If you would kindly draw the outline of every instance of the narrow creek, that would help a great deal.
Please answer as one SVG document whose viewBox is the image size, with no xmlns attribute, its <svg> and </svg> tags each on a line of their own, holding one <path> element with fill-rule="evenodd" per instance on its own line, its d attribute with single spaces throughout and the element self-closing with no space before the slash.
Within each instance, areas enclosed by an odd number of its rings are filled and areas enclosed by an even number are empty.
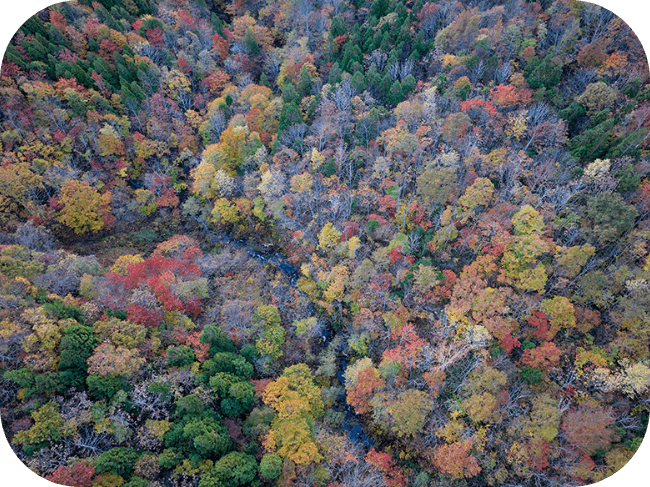
<svg viewBox="0 0 650 487">
<path fill-rule="evenodd" d="M 289 276 L 291 286 L 295 288 L 298 277 L 296 270 L 289 262 L 286 256 L 275 249 L 262 253 L 254 249 L 250 242 L 244 239 L 235 239 L 226 233 L 216 234 L 209 229 L 206 221 L 200 218 L 195 218 L 196 222 L 201 226 L 205 235 L 211 243 L 220 244 L 228 244 L 234 248 L 246 251 L 251 257 L 261 262 L 272 264 Z M 272 245 L 265 245 L 265 247 L 272 247 Z"/>
<path fill-rule="evenodd" d="M 209 229 L 207 222 L 200 218 L 195 218 L 196 222 L 200 225 L 205 235 L 210 242 L 216 244 L 227 244 L 237 249 L 244 250 L 251 257 L 263 263 L 270 263 L 287 275 L 291 286 L 296 287 L 298 274 L 285 255 L 270 245 L 264 247 L 272 249 L 263 253 L 255 249 L 251 243 L 245 239 L 235 239 L 226 233 L 217 234 Z M 356 443 L 362 442 L 367 450 L 373 446 L 373 442 L 364 432 L 352 407 L 348 405 L 343 392 L 338 398 L 333 409 L 344 414 L 341 428 L 348 433 L 350 440 Z M 347 363 L 342 357 L 339 361 L 339 369 L 336 376 L 342 387 L 346 385 L 344 375 Z M 321 335 L 324 344 L 328 345 L 331 340 L 331 334 L 329 328 L 324 328 Z M 345 349 L 345 342 L 340 346 Z"/>
</svg>

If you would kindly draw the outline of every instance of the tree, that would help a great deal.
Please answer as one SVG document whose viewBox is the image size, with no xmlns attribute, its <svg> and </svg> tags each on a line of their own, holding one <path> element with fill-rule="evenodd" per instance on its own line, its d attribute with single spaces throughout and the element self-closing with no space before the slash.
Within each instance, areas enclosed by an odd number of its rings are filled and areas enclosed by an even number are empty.
<svg viewBox="0 0 650 487">
<path fill-rule="evenodd" d="M 235 40 L 246 42 L 247 34 L 250 38 L 252 37 L 259 48 L 263 51 L 265 51 L 269 49 L 273 41 L 271 34 L 268 28 L 257 24 L 254 18 L 247 14 L 243 15 L 238 15 L 234 18 L 232 26 L 232 35 Z"/>
<path fill-rule="evenodd" d="M 260 338 L 256 341 L 256 346 L 260 353 L 268 356 L 273 360 L 279 359 L 283 354 L 281 348 L 284 342 L 285 330 L 281 325 L 281 321 L 277 307 L 270 305 L 263 305 L 258 307 L 256 312 L 253 317 L 254 322 L 260 326 Z"/>
<path fill-rule="evenodd" d="M 235 347 L 233 341 L 225 334 L 223 332 L 222 328 L 215 324 L 210 324 L 205 326 L 200 337 L 200 342 L 209 344 L 211 347 L 210 352 L 213 356 L 217 353 L 222 352 L 235 352 Z"/>
<path fill-rule="evenodd" d="M 559 363 L 562 352 L 553 342 L 544 342 L 537 347 L 530 349 L 526 349 L 522 355 L 521 359 L 521 363 L 528 367 L 532 367 L 545 372 L 548 372 Z"/>
<path fill-rule="evenodd" d="M 562 421 L 561 429 L 566 440 L 575 447 L 590 455 L 599 449 L 606 449 L 616 437 L 615 433 L 609 428 L 614 422 L 614 418 L 610 409 L 597 405 L 594 401 L 582 404 L 576 409 L 571 410 L 566 413 Z"/>
<path fill-rule="evenodd" d="M 219 459 L 207 473 L 201 476 L 199 483 L 199 487 L 220 487 L 237 486 L 235 487 L 250 485 L 257 473 L 257 463 L 254 456 L 239 452 L 230 452 Z"/>
<path fill-rule="evenodd" d="M 521 433 L 523 437 L 530 436 L 550 442 L 555 439 L 559 432 L 561 418 L 562 414 L 558 406 L 558 401 L 549 394 L 544 393 L 536 396 L 531 400 L 532 405 L 529 420 L 524 422 L 524 431 Z"/>
<path fill-rule="evenodd" d="M 496 419 L 494 414 L 497 407 L 497 401 L 495 396 L 487 391 L 479 394 L 473 394 L 463 402 L 463 406 L 472 420 L 477 423 L 483 423 L 490 424 Z"/>
<path fill-rule="evenodd" d="M 86 460 L 82 460 L 75 463 L 71 466 L 60 466 L 51 474 L 45 477 L 48 480 L 57 484 L 78 487 L 91 487 L 92 483 L 92 479 L 95 472 L 95 466 L 86 465 Z"/>
<path fill-rule="evenodd" d="M 395 80 L 390 87 L 389 91 L 386 95 L 386 100 L 392 105 L 396 105 L 401 102 L 404 98 L 404 96 L 401 84 L 398 80 Z"/>
<path fill-rule="evenodd" d="M 266 478 L 271 481 L 276 480 L 280 476 L 282 469 L 282 460 L 280 456 L 276 453 L 266 453 L 262 458 L 259 467 L 259 471 L 260 475 Z"/>
<path fill-rule="evenodd" d="M 241 381 L 231 385 L 228 392 L 229 397 L 222 400 L 221 407 L 224 414 L 233 417 L 241 416 L 245 413 L 249 411 L 254 401 L 255 393 L 255 387 L 251 382 L 245 381 Z"/>
<path fill-rule="evenodd" d="M 177 347 L 169 347 L 167 350 L 167 362 L 170 367 L 183 367 L 192 364 L 195 360 L 195 355 L 193 350 L 189 347 L 185 345 L 181 345 Z"/>
<path fill-rule="evenodd" d="M 315 418 L 322 416 L 324 410 L 324 406 L 319 387 L 315 384 L 310 369 L 304 364 L 297 364 L 286 369 L 280 377 L 268 385 L 264 391 L 263 396 L 264 403 L 272 407 L 275 412 L 272 428 L 266 439 L 266 444 L 273 449 L 277 448 L 277 452 L 281 457 L 290 459 L 298 465 L 306 465 L 314 461 L 318 461 L 322 458 L 314 441 L 311 426 Z"/>
<path fill-rule="evenodd" d="M 458 204 L 469 217 L 474 209 L 480 206 L 486 207 L 491 203 L 494 192 L 494 185 L 488 178 L 477 178 L 465 191 L 463 195 L 458 200 Z"/>
<path fill-rule="evenodd" d="M 244 163 L 244 157 L 250 149 L 251 143 L 250 132 L 246 126 L 229 126 L 221 133 L 218 144 L 207 145 L 203 153 L 202 160 L 213 165 L 217 169 L 223 169 L 229 175 L 234 175 L 239 166 Z"/>
<path fill-rule="evenodd" d="M 382 473 L 385 484 L 389 487 L 406 487 L 406 478 L 404 474 L 394 461 L 390 454 L 381 452 L 377 452 L 374 448 L 371 448 L 364 458 L 371 465 L 378 469 Z"/>
<path fill-rule="evenodd" d="M 242 355 L 236 355 L 232 353 L 224 352 L 218 352 L 213 354 L 212 359 L 206 361 L 203 365 L 203 370 L 207 375 L 211 376 L 218 372 L 223 372 L 234 375 L 240 380 L 244 379 L 247 380 L 252 376 L 254 368 L 251 363 L 246 360 Z"/>
<path fill-rule="evenodd" d="M 622 234 L 631 229 L 638 214 L 636 208 L 626 203 L 619 193 L 600 193 L 590 198 L 587 202 L 587 215 L 593 223 L 593 234 L 601 244 L 608 244 L 613 242 L 619 238 Z"/>
<path fill-rule="evenodd" d="M 348 387 L 346 380 L 347 398 L 347 403 L 354 408 L 357 414 L 363 414 L 371 411 L 370 399 L 374 396 L 373 395 L 385 385 L 385 381 L 380 377 L 379 372 L 375 367 L 370 366 L 365 368 L 358 372 L 358 376 L 353 386 Z M 345 371 L 347 373 L 351 366 Z"/>
<path fill-rule="evenodd" d="M 69 179 L 62 186 L 58 202 L 61 207 L 61 211 L 57 217 L 58 221 L 68 226 L 77 234 L 98 231 L 111 224 L 112 220 L 111 211 L 109 206 L 111 201 L 111 193 L 107 192 L 102 195 L 97 190 L 86 182 L 73 179 Z"/>
<path fill-rule="evenodd" d="M 504 275 L 507 279 L 514 281 L 514 285 L 518 288 L 525 291 L 539 291 L 543 290 L 548 278 L 546 268 L 543 264 L 538 262 L 539 258 L 554 247 L 550 243 L 544 240 L 536 232 L 529 235 L 523 235 L 512 238 L 511 242 L 507 245 L 501 261 Z M 520 227 L 525 228 L 525 224 L 519 221 Z"/>
<path fill-rule="evenodd" d="M 193 405 L 185 409 L 182 420 L 174 423 L 172 427 L 165 435 L 165 444 L 167 448 L 175 448 L 184 455 L 196 459 L 218 458 L 230 450 L 232 446 L 227 430 L 222 421 L 206 414 L 200 417 L 191 410 L 199 405 Z M 200 407 L 206 407 L 201 402 Z"/>
<path fill-rule="evenodd" d="M 72 387 L 83 388 L 85 385 L 87 366 L 87 360 L 92 356 L 97 345 L 97 341 L 92 328 L 81 325 L 71 325 L 64 328 L 60 344 L 61 350 L 61 356 L 59 364 L 59 369 L 62 380 L 67 386 Z"/>
<path fill-rule="evenodd" d="M 130 350 L 122 346 L 116 346 L 105 343 L 98 346 L 93 354 L 88 360 L 88 370 L 89 374 L 96 374 L 102 376 L 110 376 L 129 375 L 134 374 L 146 361 L 140 357 L 138 350 Z"/>
<path fill-rule="evenodd" d="M 122 447 L 115 447 L 99 455 L 96 460 L 96 473 L 111 472 L 117 475 L 123 476 L 127 476 L 131 474 L 139 457 L 138 453 L 133 449 Z"/>
<path fill-rule="evenodd" d="M 587 85 L 585 91 L 575 100 L 586 108 L 588 114 L 593 114 L 611 106 L 615 103 L 619 95 L 617 91 L 601 81 Z"/>
<path fill-rule="evenodd" d="M 145 341 L 146 335 L 146 330 L 144 326 L 124 320 L 113 317 L 107 318 L 109 319 L 96 321 L 93 325 L 93 330 L 98 340 L 105 343 L 109 341 L 116 346 L 122 346 L 129 349 L 135 348 Z"/>
<path fill-rule="evenodd" d="M 540 307 L 548 318 L 550 327 L 547 339 L 550 340 L 563 328 L 572 328 L 576 326 L 575 310 L 573 305 L 566 297 L 560 296 L 556 296 L 551 299 L 545 299 Z"/>
<path fill-rule="evenodd" d="M 55 441 L 59 439 L 67 433 L 66 422 L 59 412 L 59 405 L 50 401 L 31 414 L 34 421 L 33 425 L 30 429 L 17 432 L 13 439 L 14 443 L 22 445 L 30 445 L 46 441 Z"/>
<path fill-rule="evenodd" d="M 603 51 L 603 47 L 602 43 L 598 41 L 594 41 L 584 46 L 580 51 L 576 59 L 579 64 L 587 68 L 598 67 L 608 59 L 607 54 Z"/>
<path fill-rule="evenodd" d="M 476 458 L 469 455 L 474 445 L 474 440 L 471 438 L 463 441 L 457 441 L 450 444 L 444 444 L 436 448 L 431 456 L 431 460 L 433 464 L 440 472 L 451 475 L 455 479 L 471 478 L 479 474 L 481 469 Z"/>
<path fill-rule="evenodd" d="M 463 112 L 457 112 L 448 116 L 443 127 L 443 135 L 447 141 L 454 143 L 461 137 L 465 135 L 472 125 L 469 116 Z"/>
<path fill-rule="evenodd" d="M 426 416 L 431 411 L 432 407 L 429 396 L 423 391 L 411 389 L 401 393 L 393 400 L 389 402 L 386 409 L 391 419 L 391 429 L 400 437 L 410 437 L 422 431 Z"/>
<path fill-rule="evenodd" d="M 541 215 L 529 205 L 525 205 L 513 216 L 512 220 L 515 235 L 529 235 L 533 233 L 540 233 L 543 229 L 544 223 Z"/>
<path fill-rule="evenodd" d="M 299 364 L 286 368 L 281 376 L 266 387 L 263 397 L 265 403 L 273 407 L 280 420 L 288 416 L 299 415 L 305 414 L 314 417 L 320 417 L 323 413 L 324 406 L 320 394 L 320 388 L 315 384 L 312 374 L 307 365 L 303 364 Z M 287 407 L 293 400 L 300 400 L 295 406 Z"/>
<path fill-rule="evenodd" d="M 453 168 L 447 167 L 437 168 L 433 164 L 427 166 L 416 180 L 418 198 L 425 207 L 432 208 L 445 203 L 454 190 L 457 175 Z"/>
<path fill-rule="evenodd" d="M 491 92 L 492 98 L 496 105 L 503 108 L 510 108 L 519 105 L 529 105 L 532 99 L 530 90 L 523 88 L 517 88 L 512 85 L 502 85 L 502 84 L 492 88 Z"/>
<path fill-rule="evenodd" d="M 479 25 L 481 17 L 479 10 L 476 6 L 475 8 L 464 10 L 457 16 L 455 20 L 444 28 L 438 31 L 435 37 L 435 45 L 443 48 L 448 52 L 454 52 L 469 49 L 478 32 Z"/>
<path fill-rule="evenodd" d="M 578 276 L 586 262 L 594 255 L 596 248 L 589 244 L 585 244 L 581 246 L 565 247 L 558 246 L 556 249 L 555 254 L 557 264 L 555 273 L 566 277 L 572 279 Z"/>
</svg>

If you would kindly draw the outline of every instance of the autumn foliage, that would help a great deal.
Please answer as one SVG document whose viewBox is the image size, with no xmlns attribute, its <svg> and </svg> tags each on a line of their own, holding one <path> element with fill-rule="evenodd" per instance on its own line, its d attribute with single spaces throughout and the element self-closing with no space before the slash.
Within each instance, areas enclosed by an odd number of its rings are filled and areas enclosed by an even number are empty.
<svg viewBox="0 0 650 487">
<path fill-rule="evenodd" d="M 85 0 L 49 6 L 19 27 L 4 54 L 0 74 L 0 400 L 6 437 L 21 460 L 36 472 L 59 484 L 89 487 L 168 485 L 207 487 L 261 485 L 296 486 L 571 485 L 596 483 L 623 467 L 645 435 L 650 378 L 650 164 L 650 72 L 641 46 L 627 24 L 596 5 L 565 0 L 522 2 L 344 0 L 277 2 L 157 0 Z"/>
</svg>

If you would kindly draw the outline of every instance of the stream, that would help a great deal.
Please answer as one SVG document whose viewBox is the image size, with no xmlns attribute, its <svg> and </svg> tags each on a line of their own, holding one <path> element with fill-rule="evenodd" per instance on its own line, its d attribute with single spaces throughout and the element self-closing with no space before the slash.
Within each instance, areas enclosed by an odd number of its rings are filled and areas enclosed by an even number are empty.
<svg viewBox="0 0 650 487">
<path fill-rule="evenodd" d="M 195 218 L 209 241 L 215 244 L 227 244 L 237 249 L 244 250 L 251 257 L 263 263 L 270 263 L 286 274 L 292 287 L 296 286 L 298 275 L 295 269 L 289 262 L 286 256 L 277 250 L 272 248 L 272 245 L 263 245 L 273 249 L 268 252 L 262 253 L 254 249 L 250 242 L 244 239 L 233 239 L 229 234 L 216 234 L 210 230 L 206 221 L 200 218 Z M 342 429 L 348 432 L 350 440 L 356 443 L 362 442 L 367 450 L 373 447 L 373 442 L 364 432 L 357 419 L 356 414 L 351 406 L 347 404 L 344 392 L 339 396 L 333 409 L 344 414 Z M 341 386 L 345 386 L 344 372 L 347 367 L 347 362 L 340 358 L 337 376 Z M 325 327 L 321 333 L 321 338 L 326 346 L 331 340 L 331 333 Z M 346 348 L 343 343 L 340 348 Z"/>
<path fill-rule="evenodd" d="M 243 239 L 233 239 L 229 234 L 223 234 L 219 235 L 209 230 L 207 222 L 200 218 L 195 218 L 198 224 L 203 228 L 203 232 L 211 243 L 220 244 L 228 244 L 237 249 L 243 250 L 247 252 L 249 256 L 261 262 L 272 264 L 288 275 L 291 286 L 295 288 L 298 277 L 297 273 L 284 254 L 274 249 L 267 253 L 261 253 L 255 250 L 247 240 Z M 263 245 L 266 247 L 272 247 L 272 245 Z"/>
</svg>

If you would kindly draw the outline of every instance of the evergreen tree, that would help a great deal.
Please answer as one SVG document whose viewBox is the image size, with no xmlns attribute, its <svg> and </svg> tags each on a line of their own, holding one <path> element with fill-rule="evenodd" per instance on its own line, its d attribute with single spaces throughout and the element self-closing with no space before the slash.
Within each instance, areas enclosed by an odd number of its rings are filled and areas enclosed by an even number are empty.
<svg viewBox="0 0 650 487">
<path fill-rule="evenodd" d="M 282 88 L 282 99 L 284 100 L 285 104 L 289 103 L 293 103 L 297 105 L 300 103 L 301 97 L 299 93 L 295 89 L 292 83 L 286 80 Z"/>
<path fill-rule="evenodd" d="M 406 97 L 411 93 L 413 92 L 416 86 L 416 81 L 412 74 L 409 74 L 403 81 L 402 79 L 401 86 L 402 92 L 404 97 Z"/>
<path fill-rule="evenodd" d="M 332 85 L 332 86 L 337 84 L 341 82 L 342 78 L 342 74 L 338 62 L 335 62 L 330 69 L 328 79 L 328 84 Z"/>
<path fill-rule="evenodd" d="M 298 93 L 303 97 L 307 96 L 311 93 L 312 83 L 311 77 L 305 65 L 303 65 L 300 72 L 298 86 Z"/>
<path fill-rule="evenodd" d="M 354 75 L 351 80 L 351 83 L 354 89 L 359 93 L 363 92 L 366 88 L 366 80 L 364 76 L 361 71 L 357 71 Z"/>
<path fill-rule="evenodd" d="M 399 81 L 395 80 L 392 84 L 387 97 L 387 101 L 392 104 L 396 105 L 402 101 L 404 97 L 402 91 L 402 87 Z"/>
</svg>

